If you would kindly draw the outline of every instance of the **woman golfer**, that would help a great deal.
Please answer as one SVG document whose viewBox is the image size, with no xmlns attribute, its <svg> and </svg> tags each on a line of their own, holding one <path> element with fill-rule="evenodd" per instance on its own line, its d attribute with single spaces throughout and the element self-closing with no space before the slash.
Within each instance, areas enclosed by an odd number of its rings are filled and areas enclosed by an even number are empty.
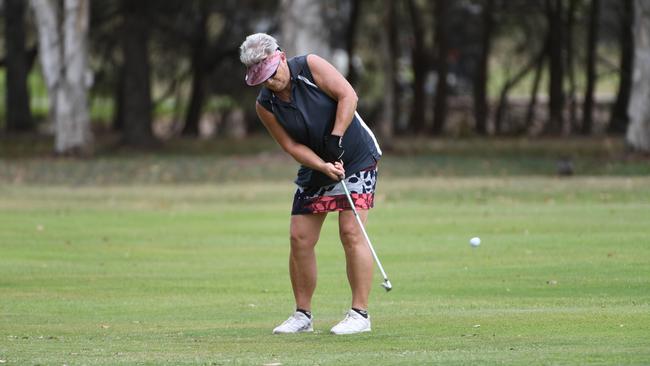
<svg viewBox="0 0 650 366">
<path fill-rule="evenodd" d="M 293 201 L 290 229 L 290 246 L 289 271 L 296 304 L 296 312 L 272 331 L 276 334 L 313 331 L 313 319 L 311 311 L 311 301 L 316 286 L 317 272 L 315 249 L 327 212 L 338 212 L 339 234 L 345 252 L 347 275 L 352 294 L 351 308 L 343 320 L 330 330 L 335 334 L 351 334 L 370 331 L 371 325 L 367 310 L 373 270 L 373 258 L 347 200 L 342 184 L 347 184 L 361 220 L 365 223 L 369 209 L 373 207 L 378 161 L 381 156 L 381 151 L 373 134 L 356 112 L 358 96 L 345 78 L 329 63 L 317 55 L 297 56 L 289 59 L 280 49 L 275 39 L 267 34 L 257 33 L 247 37 L 240 47 L 240 60 L 247 68 L 245 81 L 250 86 L 262 86 L 256 101 L 256 110 L 259 118 L 279 145 L 301 165 L 295 182 L 298 186 Z"/>
</svg>

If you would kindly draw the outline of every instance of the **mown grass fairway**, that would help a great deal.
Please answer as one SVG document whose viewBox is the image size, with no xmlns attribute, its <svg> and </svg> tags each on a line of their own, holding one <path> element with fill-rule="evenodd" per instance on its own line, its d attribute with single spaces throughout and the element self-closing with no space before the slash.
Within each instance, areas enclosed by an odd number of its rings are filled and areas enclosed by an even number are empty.
<svg viewBox="0 0 650 366">
<path fill-rule="evenodd" d="M 650 364 L 650 178 L 421 178 L 405 180 L 390 177 L 379 181 L 377 208 L 372 212 L 367 230 L 393 283 L 394 291 L 384 294 L 377 271 L 371 302 L 373 333 L 357 336 L 332 336 L 327 332 L 342 316 L 350 304 L 342 254 L 333 217 L 328 218 L 318 249 L 320 277 L 314 303 L 316 333 L 293 336 L 272 336 L 269 331 L 291 313 L 293 305 L 287 271 L 288 211 L 293 188 L 290 183 L 228 183 L 209 185 L 172 185 L 96 187 L 1 186 L 0 191 L 0 361 L 7 365 L 112 365 L 116 364 L 291 365 L 541 364 Z M 478 234 L 484 243 L 473 250 L 467 240 Z"/>
</svg>

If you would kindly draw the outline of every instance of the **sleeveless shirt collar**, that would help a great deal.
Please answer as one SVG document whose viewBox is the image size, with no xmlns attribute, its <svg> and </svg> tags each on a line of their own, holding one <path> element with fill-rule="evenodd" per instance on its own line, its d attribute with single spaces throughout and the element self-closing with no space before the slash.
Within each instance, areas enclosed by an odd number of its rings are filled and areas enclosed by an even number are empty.
<svg viewBox="0 0 650 366">
<path fill-rule="evenodd" d="M 295 81 L 298 75 L 301 75 L 303 69 L 302 65 L 298 62 L 294 62 L 294 58 L 298 57 L 300 56 L 295 56 L 287 60 L 287 64 L 289 68 L 290 72 L 290 76 L 291 90 L 293 95 L 293 90 L 295 86 Z M 291 102 L 287 103 L 276 96 L 275 93 L 271 92 L 272 98 L 274 101 L 278 101 L 286 105 L 291 105 Z M 304 57 L 306 58 L 306 54 Z M 293 102 L 293 97 L 292 100 Z"/>
<path fill-rule="evenodd" d="M 290 71 L 291 77 L 292 82 L 297 76 L 302 74 L 302 65 L 298 62 L 293 62 L 295 58 L 300 56 L 295 56 L 288 60 L 287 64 L 288 64 Z"/>
</svg>

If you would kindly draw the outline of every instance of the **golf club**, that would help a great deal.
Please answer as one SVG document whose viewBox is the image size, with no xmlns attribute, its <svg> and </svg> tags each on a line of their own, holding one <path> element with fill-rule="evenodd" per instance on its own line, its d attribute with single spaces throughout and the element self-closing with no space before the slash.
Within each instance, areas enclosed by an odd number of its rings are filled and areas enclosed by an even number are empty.
<svg viewBox="0 0 650 366">
<path fill-rule="evenodd" d="M 381 285 L 387 292 L 392 289 L 392 285 L 389 280 L 380 262 L 367 234 L 363 224 L 358 214 L 353 201 L 350 193 L 345 183 L 344 178 L 341 182 L 345 192 L 346 196 L 351 207 L 357 222 L 359 225 L 376 263 L 382 274 L 384 281 Z"/>
</svg>

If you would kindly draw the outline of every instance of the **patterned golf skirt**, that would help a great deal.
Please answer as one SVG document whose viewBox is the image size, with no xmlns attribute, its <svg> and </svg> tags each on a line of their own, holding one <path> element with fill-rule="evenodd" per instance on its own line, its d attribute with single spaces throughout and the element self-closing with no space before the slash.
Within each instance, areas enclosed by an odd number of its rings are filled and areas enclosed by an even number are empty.
<svg viewBox="0 0 650 366">
<path fill-rule="evenodd" d="M 299 186 L 294 196 L 292 212 L 292 215 L 310 214 L 348 210 L 350 206 L 341 182 L 317 188 L 310 188 Z M 344 179 L 350 193 L 356 209 L 361 210 L 368 210 L 374 206 L 374 196 L 377 178 L 377 166 L 363 170 Z"/>
</svg>

